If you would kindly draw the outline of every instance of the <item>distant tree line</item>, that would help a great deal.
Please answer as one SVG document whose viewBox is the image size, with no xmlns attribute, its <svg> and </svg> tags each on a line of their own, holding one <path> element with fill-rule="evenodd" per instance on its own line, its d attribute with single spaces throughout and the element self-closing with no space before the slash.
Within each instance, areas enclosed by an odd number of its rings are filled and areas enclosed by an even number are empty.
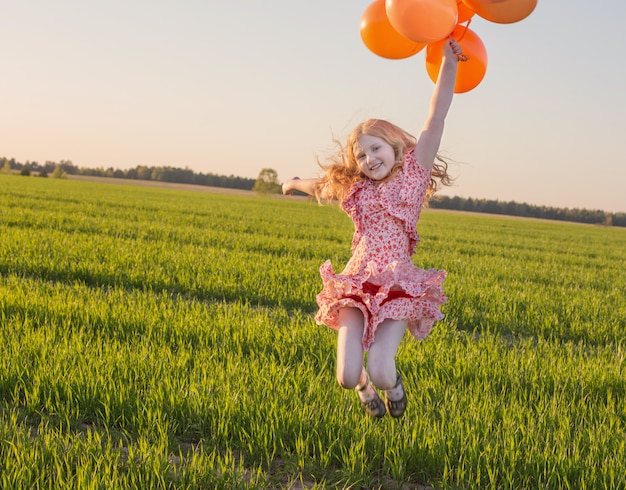
<svg viewBox="0 0 626 490">
<path fill-rule="evenodd" d="M 545 219 L 611 226 L 626 227 L 626 213 L 612 213 L 598 210 L 559 208 L 533 205 L 511 201 L 505 201 L 469 198 L 437 196 L 428 203 L 431 208 L 468 211 L 473 212 Z"/>
<path fill-rule="evenodd" d="M 78 175 L 119 178 L 190 184 L 247 190 L 254 190 L 265 193 L 281 193 L 276 172 L 272 169 L 266 168 L 262 169 L 257 179 L 218 175 L 210 173 L 205 174 L 196 172 L 188 168 L 139 166 L 125 170 L 110 168 L 80 168 L 67 159 L 57 162 L 47 161 L 42 166 L 36 162 L 19 163 L 14 159 L 0 158 L 0 172 L 18 172 L 23 175 L 31 175 L 31 173 L 42 176 L 62 177 L 66 175 Z M 482 213 L 526 217 L 612 226 L 626 227 L 626 212 L 613 213 L 597 210 L 560 208 L 532 205 L 525 203 L 509 202 L 494 200 L 441 196 L 437 196 L 429 202 L 431 208 L 466 211 Z"/>
<path fill-rule="evenodd" d="M 181 168 L 166 166 L 138 166 L 134 168 L 124 170 L 112 168 L 82 168 L 75 165 L 70 160 L 62 160 L 58 162 L 47 161 L 42 165 L 36 162 L 29 162 L 23 163 L 17 162 L 13 159 L 0 158 L 0 169 L 16 171 L 23 175 L 37 174 L 46 176 L 52 174 L 55 170 L 64 172 L 68 175 L 76 175 L 119 178 L 139 180 L 146 180 L 220 187 L 247 190 L 252 190 L 257 179 L 245 178 L 232 175 L 226 176 L 209 173 L 205 174 L 196 172 L 188 168 Z"/>
</svg>

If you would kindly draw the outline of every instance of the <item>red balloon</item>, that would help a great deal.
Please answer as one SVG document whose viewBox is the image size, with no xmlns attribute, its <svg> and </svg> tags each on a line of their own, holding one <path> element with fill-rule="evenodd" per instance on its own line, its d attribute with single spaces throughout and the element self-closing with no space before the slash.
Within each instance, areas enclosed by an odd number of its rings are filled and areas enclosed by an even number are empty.
<svg viewBox="0 0 626 490">
<path fill-rule="evenodd" d="M 362 15 L 360 23 L 360 32 L 361 38 L 364 43 L 373 53 L 385 58 L 392 59 L 400 59 L 409 57 L 415 54 L 424 48 L 426 44 L 413 41 L 402 36 L 393 28 L 387 16 L 385 8 L 385 0 L 376 0 L 368 6 Z"/>
<path fill-rule="evenodd" d="M 482 80 L 486 72 L 487 64 L 487 55 L 486 50 L 482 41 L 474 32 L 465 26 L 457 25 L 453 31 L 451 36 L 457 39 L 464 53 L 469 59 L 464 62 L 459 62 L 454 92 L 461 93 L 469 91 L 476 87 Z M 442 58 L 442 48 L 447 39 L 443 39 L 437 42 L 428 44 L 426 54 L 426 68 L 429 76 L 434 83 L 438 79 Z"/>
<path fill-rule="evenodd" d="M 447 36 L 453 29 L 457 22 L 458 9 L 456 0 L 386 0 L 386 12 L 392 27 L 403 36 L 416 42 L 427 43 L 439 40 Z"/>
<path fill-rule="evenodd" d="M 530 15 L 537 5 L 537 0 L 462 0 L 468 7 L 481 17 L 492 22 L 505 24 L 518 22 Z"/>
</svg>

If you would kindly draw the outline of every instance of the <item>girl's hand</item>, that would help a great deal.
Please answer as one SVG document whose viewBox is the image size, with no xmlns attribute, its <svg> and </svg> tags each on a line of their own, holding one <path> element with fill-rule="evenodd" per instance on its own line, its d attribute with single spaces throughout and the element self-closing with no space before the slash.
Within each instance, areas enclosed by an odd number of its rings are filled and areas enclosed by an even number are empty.
<svg viewBox="0 0 626 490">
<path fill-rule="evenodd" d="M 468 60 L 467 56 L 463 54 L 462 48 L 458 42 L 454 38 L 450 37 L 444 44 L 443 49 L 443 57 L 446 58 L 446 57 L 450 58 L 455 57 L 459 61 L 464 62 Z"/>
</svg>

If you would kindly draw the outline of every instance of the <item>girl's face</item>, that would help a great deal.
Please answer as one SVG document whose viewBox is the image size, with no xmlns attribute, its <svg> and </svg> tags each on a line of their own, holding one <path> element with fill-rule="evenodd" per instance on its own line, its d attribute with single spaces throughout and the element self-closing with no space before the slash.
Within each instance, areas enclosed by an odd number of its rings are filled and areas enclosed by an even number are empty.
<svg viewBox="0 0 626 490">
<path fill-rule="evenodd" d="M 374 181 L 380 181 L 388 177 L 395 164 L 395 152 L 393 147 L 382 138 L 370 135 L 360 135 L 358 138 L 358 144 L 355 150 L 355 156 L 359 167 L 364 175 Z"/>
</svg>

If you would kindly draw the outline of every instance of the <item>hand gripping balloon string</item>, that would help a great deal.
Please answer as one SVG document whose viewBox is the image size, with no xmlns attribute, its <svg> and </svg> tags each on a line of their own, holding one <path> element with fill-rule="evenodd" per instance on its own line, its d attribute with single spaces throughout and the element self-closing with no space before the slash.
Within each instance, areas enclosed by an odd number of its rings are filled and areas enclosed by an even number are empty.
<svg viewBox="0 0 626 490">
<path fill-rule="evenodd" d="M 467 31 L 472 19 L 470 17 L 464 27 L 464 29 L 460 36 L 457 40 L 457 43 L 461 41 L 465 35 Z M 465 62 L 469 60 L 469 56 L 462 54 L 457 54 L 457 57 L 459 61 Z M 448 37 L 452 37 L 451 35 Z"/>
</svg>

